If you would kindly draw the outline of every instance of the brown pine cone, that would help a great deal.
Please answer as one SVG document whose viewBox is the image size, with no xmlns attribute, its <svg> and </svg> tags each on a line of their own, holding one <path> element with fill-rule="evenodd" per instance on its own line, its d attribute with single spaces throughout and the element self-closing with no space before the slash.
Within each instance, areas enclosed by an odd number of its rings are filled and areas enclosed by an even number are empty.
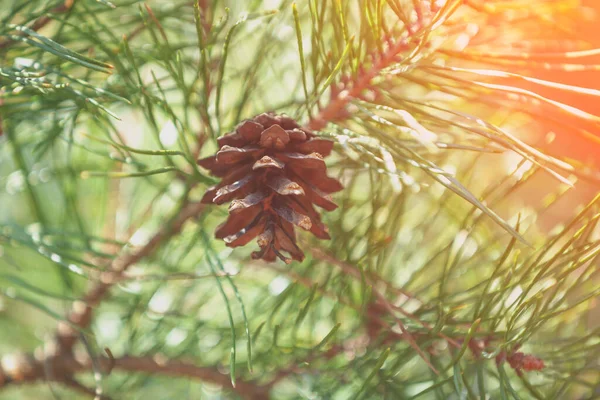
<svg viewBox="0 0 600 400">
<path fill-rule="evenodd" d="M 219 184 L 207 190 L 201 202 L 220 204 L 231 201 L 228 219 L 216 229 L 216 237 L 224 240 L 229 247 L 243 246 L 256 237 L 260 250 L 252 253 L 252 258 L 273 261 L 278 257 L 289 264 L 292 259 L 301 261 L 305 258 L 302 250 L 297 246 L 294 225 L 311 232 L 320 239 L 330 239 L 328 232 L 313 204 L 330 211 L 338 207 L 328 195 L 343 188 L 339 181 L 327 176 L 325 163 L 322 159 L 331 153 L 333 142 L 318 137 L 311 131 L 300 127 L 291 117 L 270 113 L 264 113 L 239 124 L 234 131 L 218 139 L 219 150 L 216 155 L 199 160 L 198 164 L 207 169 L 215 176 L 223 178 Z M 291 259 L 282 253 L 287 252 Z"/>
</svg>

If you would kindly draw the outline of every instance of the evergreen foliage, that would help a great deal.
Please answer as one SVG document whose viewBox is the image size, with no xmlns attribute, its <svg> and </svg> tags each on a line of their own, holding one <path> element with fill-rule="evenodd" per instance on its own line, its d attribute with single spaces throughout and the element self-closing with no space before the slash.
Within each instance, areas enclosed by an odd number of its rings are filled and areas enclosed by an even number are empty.
<svg viewBox="0 0 600 400">
<path fill-rule="evenodd" d="M 593 152 L 599 144 L 600 117 L 577 107 L 598 100 L 600 90 L 554 81 L 558 74 L 598 73 L 600 52 L 590 38 L 578 35 L 578 26 L 593 14 L 577 0 L 264 0 L 112 0 L 3 0 L 0 12 L 0 350 L 0 399 L 104 398 L 197 399 L 588 399 L 600 397 L 600 325 L 598 319 L 600 232 L 598 225 L 600 195 L 578 208 L 549 233 L 539 227 L 551 207 L 582 185 L 598 193 L 600 166 L 582 157 L 573 158 L 547 144 L 552 137 L 573 136 Z M 285 113 L 336 144 L 327 170 L 346 187 L 332 196 L 340 208 L 322 215 L 332 240 L 321 241 L 302 233 L 298 239 L 307 259 L 287 265 L 251 259 L 252 246 L 231 249 L 214 237 L 215 228 L 228 216 L 225 207 L 199 204 L 204 192 L 218 181 L 196 161 L 215 153 L 218 139 L 243 120 L 268 111 Z M 519 193 L 529 187 L 544 194 L 538 205 L 525 207 Z M 542 188 L 534 181 L 542 176 L 553 178 Z M 508 154 L 518 161 L 508 169 L 504 165 Z"/>
</svg>

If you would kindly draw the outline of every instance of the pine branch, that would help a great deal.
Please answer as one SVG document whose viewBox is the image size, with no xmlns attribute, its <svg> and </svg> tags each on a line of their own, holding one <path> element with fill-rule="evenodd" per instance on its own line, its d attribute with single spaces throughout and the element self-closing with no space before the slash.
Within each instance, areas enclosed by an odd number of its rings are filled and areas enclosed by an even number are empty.
<svg viewBox="0 0 600 400">
<path fill-rule="evenodd" d="M 300 391 L 327 398 L 477 398 L 565 397 L 594 391 L 586 381 L 599 353 L 593 303 L 598 297 L 598 200 L 594 200 L 556 236 L 540 231 L 535 224 L 570 194 L 575 177 L 598 183 L 598 172 L 583 160 L 554 159 L 543 152 L 545 144 L 519 134 L 536 132 L 541 121 L 559 137 L 573 131 L 593 145 L 598 118 L 542 91 L 552 89 L 597 98 L 597 89 L 554 82 L 555 78 L 534 76 L 540 71 L 599 71 L 590 60 L 598 54 L 592 44 L 550 42 L 554 26 L 566 32 L 583 19 L 567 20 L 575 8 L 570 2 L 499 3 L 378 0 L 282 2 L 279 10 L 265 10 L 262 2 L 175 0 L 167 4 L 151 0 L 144 6 L 121 0 L 113 11 L 105 1 L 45 2 L 9 0 L 0 48 L 7 57 L 0 71 L 0 128 L 10 140 L 0 172 L 0 202 L 12 212 L 0 216 L 0 291 L 8 314 L 30 309 L 59 321 L 56 335 L 34 354 L 5 360 L 0 375 L 4 385 L 48 381 L 91 397 L 100 394 L 132 396 L 158 382 L 156 396 L 171 397 L 188 378 L 211 384 L 248 399 L 293 397 Z M 287 267 L 253 262 L 244 248 L 232 251 L 211 236 L 226 211 L 190 202 L 212 182 L 195 162 L 217 146 L 217 133 L 267 110 L 308 118 L 307 126 L 338 141 L 328 170 L 346 186 L 333 200 L 341 207 L 324 217 L 332 241 L 305 244 L 307 259 Z M 25 339 L 45 321 L 11 315 L 5 337 L 33 347 L 38 341 Z M 520 194 L 545 172 L 561 183 L 543 184 L 548 196 L 533 206 Z M 119 349 L 119 357 L 93 355 L 92 345 Z M 505 232 L 525 236 L 538 250 L 522 246 Z M 503 171 L 507 151 L 523 159 Z M 125 383 L 109 376 L 113 369 L 126 373 Z M 33 197 L 40 217 L 23 206 Z M 535 42 L 561 47 L 539 51 Z M 93 373 L 97 386 L 81 384 Z M 65 320 L 59 304 L 72 307 Z M 501 232 L 485 219 L 489 216 L 505 230 Z M 162 385 L 161 376 L 180 377 Z M 182 229 L 192 219 L 195 229 Z"/>
<path fill-rule="evenodd" d="M 93 309 L 97 306 L 106 298 L 111 287 L 122 279 L 127 269 L 143 259 L 148 257 L 153 253 L 170 238 L 181 230 L 185 222 L 200 215 L 206 205 L 199 203 L 186 203 L 174 218 L 154 234 L 147 244 L 138 250 L 131 253 L 125 253 L 115 258 L 111 263 L 107 271 L 101 274 L 99 283 L 91 287 L 81 301 L 75 302 L 72 309 L 67 318 L 70 324 L 60 322 L 56 339 L 59 347 L 59 353 L 70 353 L 79 336 L 78 330 L 85 329 L 91 324 Z"/>
<path fill-rule="evenodd" d="M 347 112 L 346 107 L 350 102 L 360 98 L 363 93 L 372 88 L 372 83 L 374 79 L 378 77 L 383 70 L 393 64 L 399 62 L 398 54 L 409 49 L 410 45 L 416 41 L 415 37 L 410 34 L 393 44 L 382 54 L 373 54 L 374 61 L 372 66 L 366 70 L 361 68 L 356 77 L 350 78 L 342 79 L 343 84 L 341 89 L 334 85 L 331 94 L 330 102 L 315 115 L 307 124 L 308 128 L 319 131 L 323 129 L 329 122 L 334 122 L 346 119 L 350 116 Z"/>
<path fill-rule="evenodd" d="M 94 364 L 100 368 L 96 373 L 100 373 L 106 378 L 112 370 L 122 371 L 132 373 L 143 373 L 155 375 L 194 379 L 222 387 L 237 393 L 241 398 L 251 400 L 258 400 L 267 398 L 268 388 L 254 383 L 238 380 L 234 388 L 229 377 L 212 368 L 200 367 L 192 363 L 181 361 L 164 359 L 160 356 L 148 357 L 125 356 L 118 358 L 98 357 L 82 360 L 72 355 L 62 354 L 39 358 L 31 355 L 4 356 L 3 361 L 3 366 L 0 370 L 0 389 L 12 385 L 21 385 L 38 381 L 55 382 L 71 387 L 78 391 L 96 394 L 96 391 L 84 387 L 72 377 L 77 374 L 94 371 Z"/>
<path fill-rule="evenodd" d="M 365 279 L 368 284 L 375 289 L 372 290 L 376 298 L 378 305 L 386 310 L 391 316 L 398 312 L 411 319 L 431 331 L 434 328 L 416 316 L 404 310 L 402 307 L 393 305 L 386 297 L 383 293 L 375 288 L 379 286 L 383 286 L 391 291 L 395 291 L 395 295 L 402 294 L 406 296 L 405 291 L 396 291 L 394 286 L 389 285 L 383 280 L 374 280 L 360 271 L 357 267 L 353 266 L 346 262 L 342 261 L 327 253 L 322 249 L 317 247 L 313 247 L 311 252 L 313 257 L 319 260 L 324 261 L 341 269 L 343 273 L 353 277 L 358 280 Z M 449 345 L 460 348 L 460 344 L 455 340 L 440 332 L 436 332 L 437 335 L 447 341 Z M 410 332 L 406 331 L 401 320 L 396 319 L 408 341 L 415 347 L 416 344 L 411 336 Z M 428 306 L 422 301 L 410 295 L 411 299 L 415 299 L 426 307 Z M 376 319 L 376 313 L 369 316 L 372 320 Z"/>
</svg>

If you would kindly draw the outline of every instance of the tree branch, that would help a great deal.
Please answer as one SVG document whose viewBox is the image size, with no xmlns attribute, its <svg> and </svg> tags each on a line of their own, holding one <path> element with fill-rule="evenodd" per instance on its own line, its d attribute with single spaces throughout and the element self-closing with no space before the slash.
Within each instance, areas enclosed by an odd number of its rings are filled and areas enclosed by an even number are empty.
<svg viewBox="0 0 600 400">
<path fill-rule="evenodd" d="M 407 50 L 414 39 L 410 34 L 407 37 L 399 39 L 396 43 L 390 45 L 387 50 L 380 54 L 372 54 L 373 64 L 368 70 L 360 70 L 356 77 L 352 80 L 348 77 L 342 80 L 342 89 L 334 87 L 331 93 L 332 95 L 331 101 L 315 116 L 308 122 L 307 127 L 317 131 L 323 129 L 328 123 L 346 118 L 349 115 L 346 109 L 347 106 L 352 100 L 361 96 L 363 92 L 369 89 L 373 86 L 372 81 L 386 68 L 398 61 L 398 54 L 402 51 Z"/>
<path fill-rule="evenodd" d="M 113 359 L 106 357 L 98 357 L 93 360 L 103 375 L 108 375 L 113 369 L 128 372 L 134 372 L 154 374 L 182 378 L 196 379 L 208 383 L 220 386 L 225 389 L 236 392 L 242 399 L 253 400 L 267 399 L 269 388 L 265 386 L 260 386 L 250 381 L 238 380 L 234 388 L 229 376 L 209 367 L 199 367 L 190 362 L 178 361 L 164 359 L 158 356 L 152 357 L 125 356 L 117 359 Z M 59 383 L 78 391 L 95 394 L 94 390 L 86 388 L 73 379 L 73 374 L 93 371 L 92 360 L 88 358 L 81 360 L 72 355 L 58 355 L 39 359 L 29 355 L 4 356 L 0 370 L 0 388 L 15 384 L 32 383 L 38 381 L 50 381 Z M 47 369 L 51 370 L 51 377 L 44 374 Z"/>
<path fill-rule="evenodd" d="M 107 272 L 103 272 L 100 277 L 100 282 L 96 283 L 87 293 L 82 300 L 74 303 L 67 317 L 70 324 L 63 322 L 59 322 L 58 331 L 56 339 L 59 347 L 59 353 L 66 353 L 71 351 L 79 336 L 78 328 L 83 329 L 89 326 L 91 322 L 93 308 L 99 305 L 102 300 L 108 296 L 108 292 L 113 285 L 122 279 L 125 272 L 128 268 L 156 251 L 164 241 L 180 231 L 187 220 L 200 214 L 206 205 L 199 203 L 189 203 L 181 209 L 173 220 L 161 229 L 140 249 L 131 253 L 125 253 L 115 258 L 110 265 Z"/>
<path fill-rule="evenodd" d="M 130 372 L 137 372 L 195 379 L 214 384 L 235 392 L 244 399 L 255 400 L 268 398 L 269 387 L 238 380 L 234 388 L 229 376 L 209 367 L 200 367 L 190 362 L 171 360 L 158 356 L 146 357 L 125 356 L 115 359 L 111 357 L 96 357 L 92 360 L 87 355 L 83 361 L 74 354 L 73 347 L 80 335 L 77 328 L 82 329 L 88 327 L 91 321 L 93 308 L 107 297 L 112 286 L 124 278 L 125 271 L 131 266 L 152 254 L 168 239 L 181 230 L 186 221 L 199 215 L 206 206 L 200 203 L 186 203 L 172 220 L 154 234 L 148 243 L 136 251 L 120 255 L 113 260 L 107 272 L 102 273 L 100 281 L 88 291 L 83 300 L 75 302 L 68 316 L 69 323 L 60 322 L 53 352 L 42 357 L 29 354 L 4 357 L 0 369 L 0 388 L 13 384 L 20 384 L 41 381 L 57 382 L 78 391 L 92 394 L 93 390 L 79 384 L 74 378 L 75 374 L 81 372 L 93 372 L 108 375 L 113 369 Z"/>
<path fill-rule="evenodd" d="M 204 367 L 198 367 L 192 363 L 188 363 L 175 360 L 159 360 L 155 358 L 145 357 L 124 357 L 119 359 L 115 360 L 115 369 L 132 372 L 143 372 L 178 377 L 184 377 L 198 379 L 204 382 L 209 382 L 234 391 L 244 398 L 252 400 L 267 399 L 269 389 L 266 387 L 262 387 L 250 382 L 237 380 L 235 388 L 231 385 L 231 380 L 229 375 L 222 374 L 212 368 Z"/>
</svg>

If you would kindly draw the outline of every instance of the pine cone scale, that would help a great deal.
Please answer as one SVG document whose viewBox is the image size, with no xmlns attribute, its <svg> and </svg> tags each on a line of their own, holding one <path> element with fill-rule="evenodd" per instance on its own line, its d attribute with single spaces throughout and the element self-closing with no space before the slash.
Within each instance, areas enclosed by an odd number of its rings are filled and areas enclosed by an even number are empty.
<svg viewBox="0 0 600 400">
<path fill-rule="evenodd" d="M 252 169 L 254 170 L 262 168 L 272 168 L 283 169 L 285 165 L 284 163 L 272 157 L 266 156 L 264 156 L 253 164 Z"/>
<path fill-rule="evenodd" d="M 216 229 L 215 233 L 215 237 L 219 239 L 223 239 L 228 236 L 230 236 L 240 231 L 249 225 L 253 222 L 255 218 L 260 218 L 262 215 L 262 209 L 259 207 L 253 207 L 255 208 L 246 209 L 244 212 L 236 214 L 234 218 L 230 217 Z"/>
<path fill-rule="evenodd" d="M 264 216 L 262 216 L 254 221 L 252 223 L 235 234 L 224 238 L 225 243 L 232 247 L 242 246 L 246 244 L 259 235 L 263 231 L 266 224 L 266 220 Z"/>
<path fill-rule="evenodd" d="M 252 158 L 256 155 L 260 153 L 264 153 L 263 149 L 259 147 L 253 146 L 242 147 L 242 148 L 225 145 L 217 152 L 216 157 L 216 163 L 223 165 L 230 165 L 245 161 L 246 160 Z"/>
<path fill-rule="evenodd" d="M 285 149 L 290 140 L 289 134 L 279 125 L 272 125 L 272 126 L 264 130 L 261 135 L 259 142 L 260 146 L 264 148 L 274 148 L 278 150 L 282 150 Z"/>
<path fill-rule="evenodd" d="M 223 204 L 223 203 L 233 199 L 236 195 L 237 196 L 241 195 L 241 193 L 250 192 L 254 189 L 253 181 L 251 176 L 248 175 L 243 178 L 231 184 L 220 187 L 216 192 L 214 197 L 212 201 L 216 204 Z"/>
<path fill-rule="evenodd" d="M 297 212 L 290 208 L 285 206 L 281 206 L 277 207 L 273 207 L 273 209 L 280 217 L 293 224 L 301 228 L 307 230 L 311 230 L 312 225 L 311 219 L 307 216 Z"/>
<path fill-rule="evenodd" d="M 255 206 L 259 204 L 269 196 L 265 192 L 259 191 L 250 194 L 245 197 L 241 199 L 237 199 L 232 201 L 229 208 L 229 212 L 233 214 L 235 212 Z"/>
<path fill-rule="evenodd" d="M 273 179 L 268 181 L 267 184 L 273 190 L 281 195 L 304 195 L 305 193 L 302 187 L 296 182 L 290 180 L 282 176 L 278 176 Z"/>
<path fill-rule="evenodd" d="M 291 171 L 297 176 L 296 182 L 303 182 L 310 187 L 311 186 L 326 194 L 334 193 L 343 189 L 342 185 L 335 179 L 328 177 L 325 170 L 318 170 L 314 169 L 312 170 L 290 167 Z"/>
<path fill-rule="evenodd" d="M 299 153 L 308 154 L 313 153 L 317 153 L 324 157 L 330 155 L 333 148 L 333 142 L 319 138 L 315 138 L 308 141 L 298 144 L 294 146 L 294 150 Z"/>
<path fill-rule="evenodd" d="M 256 122 L 249 120 L 247 120 L 240 124 L 236 130 L 236 132 L 240 134 L 246 141 L 250 142 L 260 140 L 261 134 L 264 129 L 262 125 Z"/>
</svg>

